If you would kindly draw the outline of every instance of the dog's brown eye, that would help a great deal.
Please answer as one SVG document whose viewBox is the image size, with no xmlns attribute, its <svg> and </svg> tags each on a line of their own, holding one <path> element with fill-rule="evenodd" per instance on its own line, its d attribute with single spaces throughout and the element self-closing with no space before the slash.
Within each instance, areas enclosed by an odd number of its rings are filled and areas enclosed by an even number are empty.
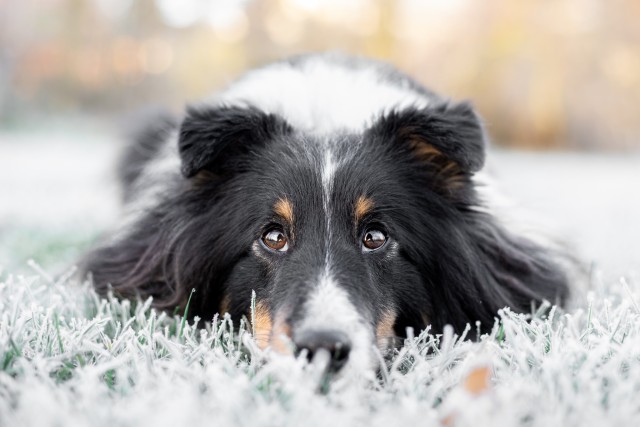
<svg viewBox="0 0 640 427">
<path fill-rule="evenodd" d="M 283 231 L 277 228 L 273 228 L 265 232 L 262 237 L 262 241 L 267 248 L 276 251 L 285 252 L 288 248 L 288 242 L 286 237 Z"/>
<path fill-rule="evenodd" d="M 374 229 L 370 229 L 364 234 L 363 241 L 363 246 L 364 246 L 363 250 L 368 251 L 372 251 L 378 249 L 384 245 L 387 239 L 386 235 L 382 231 Z"/>
</svg>

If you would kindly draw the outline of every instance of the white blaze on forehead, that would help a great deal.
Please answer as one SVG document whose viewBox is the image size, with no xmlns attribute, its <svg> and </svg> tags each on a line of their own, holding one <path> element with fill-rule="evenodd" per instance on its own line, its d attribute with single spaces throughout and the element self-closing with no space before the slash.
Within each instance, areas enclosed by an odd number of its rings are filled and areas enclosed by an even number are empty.
<svg viewBox="0 0 640 427">
<path fill-rule="evenodd" d="M 346 334 L 350 339 L 352 346 L 349 359 L 351 366 L 369 367 L 373 362 L 372 351 L 373 332 L 362 313 L 351 301 L 347 290 L 337 283 L 332 273 L 332 243 L 333 239 L 332 226 L 332 208 L 331 203 L 336 172 L 340 166 L 340 162 L 334 158 L 333 147 L 330 141 L 324 139 L 322 143 L 321 180 L 325 221 L 325 263 L 322 272 L 315 283 L 305 304 L 302 323 L 297 326 L 298 334 L 307 331 L 336 330 Z"/>
<path fill-rule="evenodd" d="M 325 236 L 325 274 L 329 275 L 331 258 L 330 253 L 332 240 L 331 207 L 330 202 L 333 189 L 333 182 L 337 166 L 337 165 L 334 161 L 332 151 L 328 148 L 324 151 L 324 156 L 321 175 L 323 191 L 323 206 L 325 218 L 326 235 Z"/>
<path fill-rule="evenodd" d="M 250 72 L 227 89 L 213 98 L 213 103 L 236 104 L 250 104 L 268 113 L 278 114 L 295 128 L 309 134 L 324 134 L 339 130 L 350 132 L 359 132 L 366 128 L 379 115 L 390 110 L 401 109 L 413 106 L 420 108 L 426 107 L 429 102 L 427 96 L 410 87 L 409 83 L 398 79 L 392 80 L 384 72 L 379 64 L 373 62 L 366 66 L 351 66 L 328 55 L 319 55 L 310 57 L 294 65 L 285 62 L 273 64 Z"/>
<path fill-rule="evenodd" d="M 333 179 L 337 168 L 337 164 L 334 160 L 332 150 L 328 148 L 324 151 L 324 156 L 321 176 L 322 180 L 323 189 L 325 196 L 329 196 L 332 190 L 333 184 Z"/>
</svg>

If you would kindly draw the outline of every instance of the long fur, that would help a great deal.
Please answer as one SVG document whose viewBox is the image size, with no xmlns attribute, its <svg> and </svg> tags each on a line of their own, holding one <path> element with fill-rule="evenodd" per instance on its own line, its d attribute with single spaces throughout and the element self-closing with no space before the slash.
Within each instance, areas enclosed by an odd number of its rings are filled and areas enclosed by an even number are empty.
<svg viewBox="0 0 640 427">
<path fill-rule="evenodd" d="M 84 258 L 84 272 L 91 272 L 98 292 L 105 293 L 111 288 L 119 297 L 153 296 L 155 305 L 166 310 L 184 306 L 192 288 L 197 291 L 189 315 L 209 319 L 222 308 L 235 316 L 249 314 L 252 291 L 267 307 L 274 323 L 279 313 L 287 313 L 286 322 L 293 328 L 305 315 L 317 279 L 348 293 L 348 303 L 357 308 L 363 328 L 379 326 L 387 312 L 394 312 L 394 334 L 401 337 L 407 327 L 423 328 L 429 325 L 435 333 L 450 323 L 459 332 L 469 323 L 480 321 L 484 331 L 492 327 L 497 310 L 505 306 L 524 313 L 543 300 L 561 304 L 568 296 L 567 276 L 556 260 L 555 252 L 507 230 L 481 200 L 473 176 L 484 164 L 486 137 L 480 120 L 470 104 L 445 101 L 407 78 L 389 77 L 388 66 L 359 61 L 351 69 L 348 61 L 312 56 L 265 68 L 264 75 L 287 74 L 310 69 L 336 69 L 335 75 L 381 71 L 375 84 L 386 87 L 384 94 L 412 93 L 417 103 L 382 104 L 376 114 L 360 124 L 312 132 L 295 117 L 286 117 L 291 105 L 265 107 L 257 94 L 256 102 L 242 97 L 235 102 L 229 94 L 247 87 L 259 87 L 260 78 L 245 77 L 215 100 L 188 109 L 181 121 L 159 117 L 143 124 L 123 170 L 126 201 L 134 204 L 153 180 L 153 196 L 113 237 L 102 242 Z M 261 233 L 277 219 L 270 207 L 283 197 L 292 202 L 296 225 L 290 229 L 291 249 L 286 255 L 268 252 L 259 244 Z M 360 251 L 358 242 L 366 227 L 385 228 L 390 242 L 381 250 L 370 254 Z M 372 199 L 373 210 L 361 223 L 350 224 L 353 204 L 361 195 Z M 328 163 L 331 167 L 330 185 L 321 181 Z M 168 173 L 153 173 L 156 164 L 167 164 Z M 287 82 L 279 82 L 285 92 Z"/>
</svg>

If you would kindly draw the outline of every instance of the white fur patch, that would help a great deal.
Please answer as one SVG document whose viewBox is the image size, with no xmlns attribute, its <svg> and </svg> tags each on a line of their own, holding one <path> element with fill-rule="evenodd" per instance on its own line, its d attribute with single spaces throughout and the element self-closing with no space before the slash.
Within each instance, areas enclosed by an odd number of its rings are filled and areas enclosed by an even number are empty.
<svg viewBox="0 0 640 427">
<path fill-rule="evenodd" d="M 481 203 L 476 209 L 490 215 L 511 232 L 524 237 L 540 245 L 550 248 L 557 248 L 557 243 L 551 238 L 545 235 L 544 229 L 550 229 L 550 225 L 544 224 L 544 219 L 537 216 L 518 205 L 515 200 L 511 199 L 501 192 L 499 184 L 486 170 L 482 170 L 474 175 L 472 179 Z"/>
<path fill-rule="evenodd" d="M 350 301 L 347 291 L 341 288 L 330 275 L 325 272 L 319 278 L 317 286 L 311 293 L 305 307 L 305 318 L 298 328 L 300 332 L 311 330 L 337 330 L 345 333 L 351 341 L 352 347 L 349 359 L 349 365 L 371 366 L 374 362 L 373 355 L 373 337 L 371 328 L 354 305 Z"/>
<path fill-rule="evenodd" d="M 280 115 L 294 127 L 309 134 L 325 134 L 337 131 L 358 132 L 363 130 L 377 117 L 385 112 L 414 106 L 420 108 L 426 107 L 430 100 L 424 95 L 399 82 L 389 80 L 378 67 L 352 67 L 327 55 L 309 56 L 302 62 L 295 65 L 287 63 L 277 63 L 252 71 L 213 98 L 213 102 L 231 105 L 241 105 L 250 104 L 266 112 Z"/>
<path fill-rule="evenodd" d="M 337 164 L 333 157 L 331 149 L 327 148 L 324 154 L 323 164 L 322 169 L 322 175 L 321 173 L 322 180 L 323 190 L 326 197 L 330 196 L 332 189 L 334 176 L 337 168 Z"/>
<path fill-rule="evenodd" d="M 331 209 L 330 203 L 333 186 L 333 182 L 337 165 L 333 158 L 333 154 L 328 147 L 324 153 L 321 175 L 323 191 L 323 206 L 325 217 L 326 236 L 325 237 L 326 246 L 325 259 L 325 275 L 330 275 L 330 263 L 331 265 L 330 249 L 332 240 Z"/>
<path fill-rule="evenodd" d="M 173 131 L 165 141 L 159 142 L 163 145 L 157 156 L 147 163 L 134 185 L 132 200 L 126 205 L 123 217 L 119 224 L 118 228 L 112 237 L 112 241 L 118 241 L 127 237 L 137 222 L 159 204 L 170 189 L 169 183 L 179 182 L 181 161 L 178 153 L 177 140 L 177 131 Z"/>
</svg>

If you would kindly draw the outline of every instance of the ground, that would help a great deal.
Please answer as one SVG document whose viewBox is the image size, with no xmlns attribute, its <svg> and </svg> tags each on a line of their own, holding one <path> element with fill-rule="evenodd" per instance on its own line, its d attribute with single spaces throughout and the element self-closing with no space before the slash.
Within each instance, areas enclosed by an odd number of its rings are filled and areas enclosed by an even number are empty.
<svg viewBox="0 0 640 427">
<path fill-rule="evenodd" d="M 492 333 L 477 340 L 474 324 L 465 336 L 420 334 L 409 341 L 378 375 L 368 372 L 328 382 L 316 367 L 258 351 L 245 327 L 226 319 L 205 330 L 196 329 L 176 315 L 156 313 L 147 305 L 98 299 L 89 286 L 68 279 L 74 260 L 117 216 L 117 192 L 110 172 L 119 143 L 107 130 L 76 132 L 0 133 L 0 425 L 103 426 L 178 425 L 303 426 L 504 425 L 638 425 L 640 421 L 640 302 L 640 155 L 492 152 L 489 170 L 515 207 L 547 233 L 562 238 L 591 269 L 587 279 L 576 279 L 576 300 L 568 311 L 536 309 L 529 317 L 503 311 Z"/>
</svg>

